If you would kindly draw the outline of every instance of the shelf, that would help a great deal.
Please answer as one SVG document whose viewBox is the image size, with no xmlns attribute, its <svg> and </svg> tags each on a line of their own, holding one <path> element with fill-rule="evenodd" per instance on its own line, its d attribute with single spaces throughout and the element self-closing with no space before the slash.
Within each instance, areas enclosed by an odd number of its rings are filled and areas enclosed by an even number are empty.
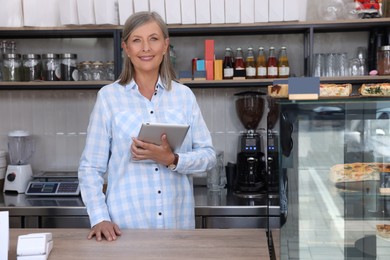
<svg viewBox="0 0 390 260">
<path fill-rule="evenodd" d="M 0 82 L 0 90 L 42 90 L 71 89 L 99 89 L 103 86 L 112 83 L 109 81 L 35 81 L 33 82 Z M 180 80 L 179 82 L 191 88 L 242 88 L 253 87 L 264 88 L 273 83 L 274 80 L 287 80 L 287 78 L 278 78 L 276 79 L 256 79 L 234 80 Z M 358 76 L 354 77 L 334 77 L 330 78 L 324 77 L 320 78 L 321 83 L 333 83 L 338 84 L 349 83 L 353 84 L 372 83 L 377 83 L 390 82 L 390 76 Z"/>
<path fill-rule="evenodd" d="M 372 83 L 381 83 L 390 82 L 390 75 L 388 76 L 366 76 L 336 77 L 321 77 L 320 80 L 323 83 L 330 83 L 339 84 L 348 83 L 353 84 Z"/>
<path fill-rule="evenodd" d="M 363 31 L 383 27 L 381 28 L 390 27 L 390 18 L 377 18 L 373 19 L 365 19 L 330 21 L 304 21 L 255 23 L 251 24 L 216 24 L 168 25 L 168 29 L 171 37 L 192 36 L 228 36 L 251 35 L 274 34 L 288 34 L 293 33 L 305 35 L 305 45 L 309 43 L 309 48 L 314 44 L 312 38 L 315 33 L 333 32 Z M 87 26 L 42 27 L 0 27 L 0 39 L 51 38 L 112 38 L 114 43 L 115 74 L 119 76 L 122 64 L 121 35 L 123 26 L 115 25 L 95 25 Z M 0 82 L 0 90 L 54 89 L 98 89 L 110 82 L 45 82 Z M 181 82 L 192 88 L 225 88 L 258 87 L 263 88 L 273 83 L 271 79 L 260 80 L 223 80 L 217 81 L 197 80 L 185 81 Z M 367 76 L 362 77 L 349 77 L 321 78 L 321 82 L 326 83 L 348 83 L 355 84 L 385 82 L 390 82 L 390 77 L 378 76 L 373 77 Z M 309 57 L 302 62 L 310 62 L 310 54 Z M 310 76 L 310 70 L 303 73 Z M 306 49 L 307 45 L 302 47 Z M 311 67 L 306 64 L 305 67 Z"/>
<path fill-rule="evenodd" d="M 33 82 L 0 82 L 0 90 L 53 90 L 74 89 L 99 89 L 105 85 L 110 84 L 110 81 L 35 81 Z"/>
<path fill-rule="evenodd" d="M 24 39 L 25 38 L 113 38 L 114 40 L 114 35 L 118 33 L 120 28 L 118 27 L 95 26 L 91 27 L 79 27 L 73 26 L 75 27 L 23 27 L 19 28 L 4 27 L 0 27 L 0 38 Z"/>
<path fill-rule="evenodd" d="M 367 30 L 379 27 L 389 27 L 390 18 L 375 18 L 373 19 L 358 19 L 348 20 L 326 21 L 302 21 L 280 22 L 271 22 L 244 24 L 196 24 L 184 25 L 180 24 L 174 25 L 168 25 L 168 29 L 171 36 L 209 36 L 226 35 L 265 34 L 296 33 L 304 33 L 312 30 L 316 32 L 360 31 Z M 113 33 L 122 32 L 123 26 L 119 25 L 103 25 L 75 26 L 49 27 L 0 27 L 0 37 L 39 37 L 43 38 L 58 37 L 100 37 L 112 35 Z"/>
<path fill-rule="evenodd" d="M 179 81 L 182 83 L 192 88 L 208 87 L 217 88 L 225 88 L 248 87 L 265 87 L 273 83 L 274 80 L 287 80 L 287 78 L 278 78 L 274 79 L 256 79 L 234 80 L 193 80 Z M 353 84 L 372 83 L 379 83 L 390 82 L 390 76 L 356 76 L 352 77 L 321 77 L 320 80 L 323 83 L 329 83 L 340 84 L 349 83 Z"/>
<path fill-rule="evenodd" d="M 314 33 L 319 32 L 363 31 L 379 27 L 389 27 L 390 18 L 376 18 L 374 19 L 358 19 L 348 20 L 326 21 L 307 21 L 301 22 L 297 21 L 285 22 L 274 22 L 245 24 L 222 24 L 200 25 L 169 25 L 168 27 L 171 36 L 196 36 L 235 35 L 272 34 L 304 33 L 308 32 L 312 30 Z"/>
</svg>

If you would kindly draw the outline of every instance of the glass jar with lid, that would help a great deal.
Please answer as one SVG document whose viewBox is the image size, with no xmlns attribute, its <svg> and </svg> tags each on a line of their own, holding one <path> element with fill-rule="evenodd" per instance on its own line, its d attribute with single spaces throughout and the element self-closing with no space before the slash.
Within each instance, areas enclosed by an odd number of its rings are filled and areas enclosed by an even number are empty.
<svg viewBox="0 0 390 260">
<path fill-rule="evenodd" d="M 46 81 L 57 81 L 61 78 L 60 71 L 60 65 L 59 54 L 49 53 L 45 53 L 47 54 L 42 54 L 42 79 Z"/>
<path fill-rule="evenodd" d="M 379 49 L 377 57 L 377 66 L 378 74 L 381 75 L 390 75 L 390 45 L 384 45 L 386 46 L 381 46 Z"/>
<path fill-rule="evenodd" d="M 41 80 L 42 70 L 41 55 L 37 54 L 24 54 L 23 57 L 23 64 L 22 69 L 23 73 L 22 80 L 24 81 L 28 81 Z"/>
<path fill-rule="evenodd" d="M 105 66 L 106 68 L 107 80 L 114 81 L 115 79 L 115 72 L 114 72 L 115 70 L 114 65 L 115 65 L 114 61 L 107 61 L 106 65 Z"/>
<path fill-rule="evenodd" d="M 115 79 L 114 66 L 114 61 L 109 61 L 105 64 L 107 80 L 112 81 L 116 80 Z"/>
<path fill-rule="evenodd" d="M 60 55 L 60 62 L 61 60 L 60 67 L 60 75 L 61 75 L 60 79 L 64 81 L 74 81 L 78 80 L 78 72 L 76 68 L 77 68 L 77 54 L 69 53 L 64 53 Z"/>
<path fill-rule="evenodd" d="M 103 62 L 99 61 L 96 61 L 92 63 L 91 76 L 91 80 L 98 81 L 106 80 L 107 78 L 106 73 Z"/>
<path fill-rule="evenodd" d="M 91 76 L 92 62 L 88 61 L 81 61 L 79 65 L 79 80 L 84 81 L 89 81 L 91 80 Z"/>
<path fill-rule="evenodd" d="M 3 62 L 2 71 L 3 81 L 21 81 L 22 68 L 22 64 L 21 55 L 19 54 L 9 53 L 5 53 L 7 54 L 3 54 Z"/>
</svg>

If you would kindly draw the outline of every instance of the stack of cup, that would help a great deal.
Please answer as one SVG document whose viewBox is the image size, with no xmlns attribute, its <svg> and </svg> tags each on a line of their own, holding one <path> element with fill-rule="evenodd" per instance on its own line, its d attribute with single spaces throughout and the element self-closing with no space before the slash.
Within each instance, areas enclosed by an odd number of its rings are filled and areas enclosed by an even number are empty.
<svg viewBox="0 0 390 260">
<path fill-rule="evenodd" d="M 0 191 L 2 191 L 4 186 L 4 182 L 7 165 L 6 156 L 7 155 L 6 151 L 0 150 Z"/>
</svg>

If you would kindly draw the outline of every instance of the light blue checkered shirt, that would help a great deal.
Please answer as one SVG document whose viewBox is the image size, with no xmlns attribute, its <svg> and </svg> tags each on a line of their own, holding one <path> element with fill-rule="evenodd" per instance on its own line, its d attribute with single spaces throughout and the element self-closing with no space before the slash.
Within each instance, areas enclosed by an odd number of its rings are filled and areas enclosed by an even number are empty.
<svg viewBox="0 0 390 260">
<path fill-rule="evenodd" d="M 122 86 L 115 82 L 102 88 L 98 93 L 95 106 L 91 114 L 85 148 L 82 155 L 78 172 L 82 198 L 86 206 L 92 226 L 104 220 L 111 220 L 122 228 L 179 229 L 190 229 L 195 227 L 194 204 L 192 174 L 206 171 L 214 166 L 216 159 L 211 137 L 193 93 L 189 88 L 176 82 L 172 82 L 172 91 L 167 91 L 159 78 L 155 93 L 150 101 L 141 95 L 135 82 Z M 175 171 L 171 171 L 167 166 L 154 163 L 146 163 L 132 162 L 130 149 L 132 138 L 137 136 L 142 122 L 152 122 L 186 124 L 191 125 L 181 148 L 177 152 L 180 159 Z M 104 175 L 107 171 L 108 184 L 106 196 L 102 193 L 102 186 L 104 182 Z"/>
</svg>

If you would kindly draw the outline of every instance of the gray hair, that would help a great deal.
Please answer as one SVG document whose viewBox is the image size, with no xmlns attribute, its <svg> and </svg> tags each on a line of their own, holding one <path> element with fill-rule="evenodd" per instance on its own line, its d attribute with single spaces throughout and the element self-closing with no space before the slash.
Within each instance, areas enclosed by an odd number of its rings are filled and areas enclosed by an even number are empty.
<svg viewBox="0 0 390 260">
<path fill-rule="evenodd" d="M 139 27 L 147 23 L 152 21 L 156 22 L 159 26 L 163 34 L 164 39 L 169 39 L 169 34 L 168 29 L 163 19 L 158 13 L 154 12 L 139 12 L 135 13 L 128 18 L 125 23 L 123 28 L 122 35 L 122 42 L 126 42 L 133 31 Z M 168 48 L 167 52 L 166 52 L 160 65 L 159 74 L 161 79 L 163 83 L 169 91 L 171 88 L 171 81 L 176 80 L 176 76 L 171 62 Z M 124 66 L 121 73 L 119 77 L 119 84 L 124 85 L 128 84 L 134 77 L 134 67 L 129 58 L 126 54 L 124 57 Z"/>
</svg>

